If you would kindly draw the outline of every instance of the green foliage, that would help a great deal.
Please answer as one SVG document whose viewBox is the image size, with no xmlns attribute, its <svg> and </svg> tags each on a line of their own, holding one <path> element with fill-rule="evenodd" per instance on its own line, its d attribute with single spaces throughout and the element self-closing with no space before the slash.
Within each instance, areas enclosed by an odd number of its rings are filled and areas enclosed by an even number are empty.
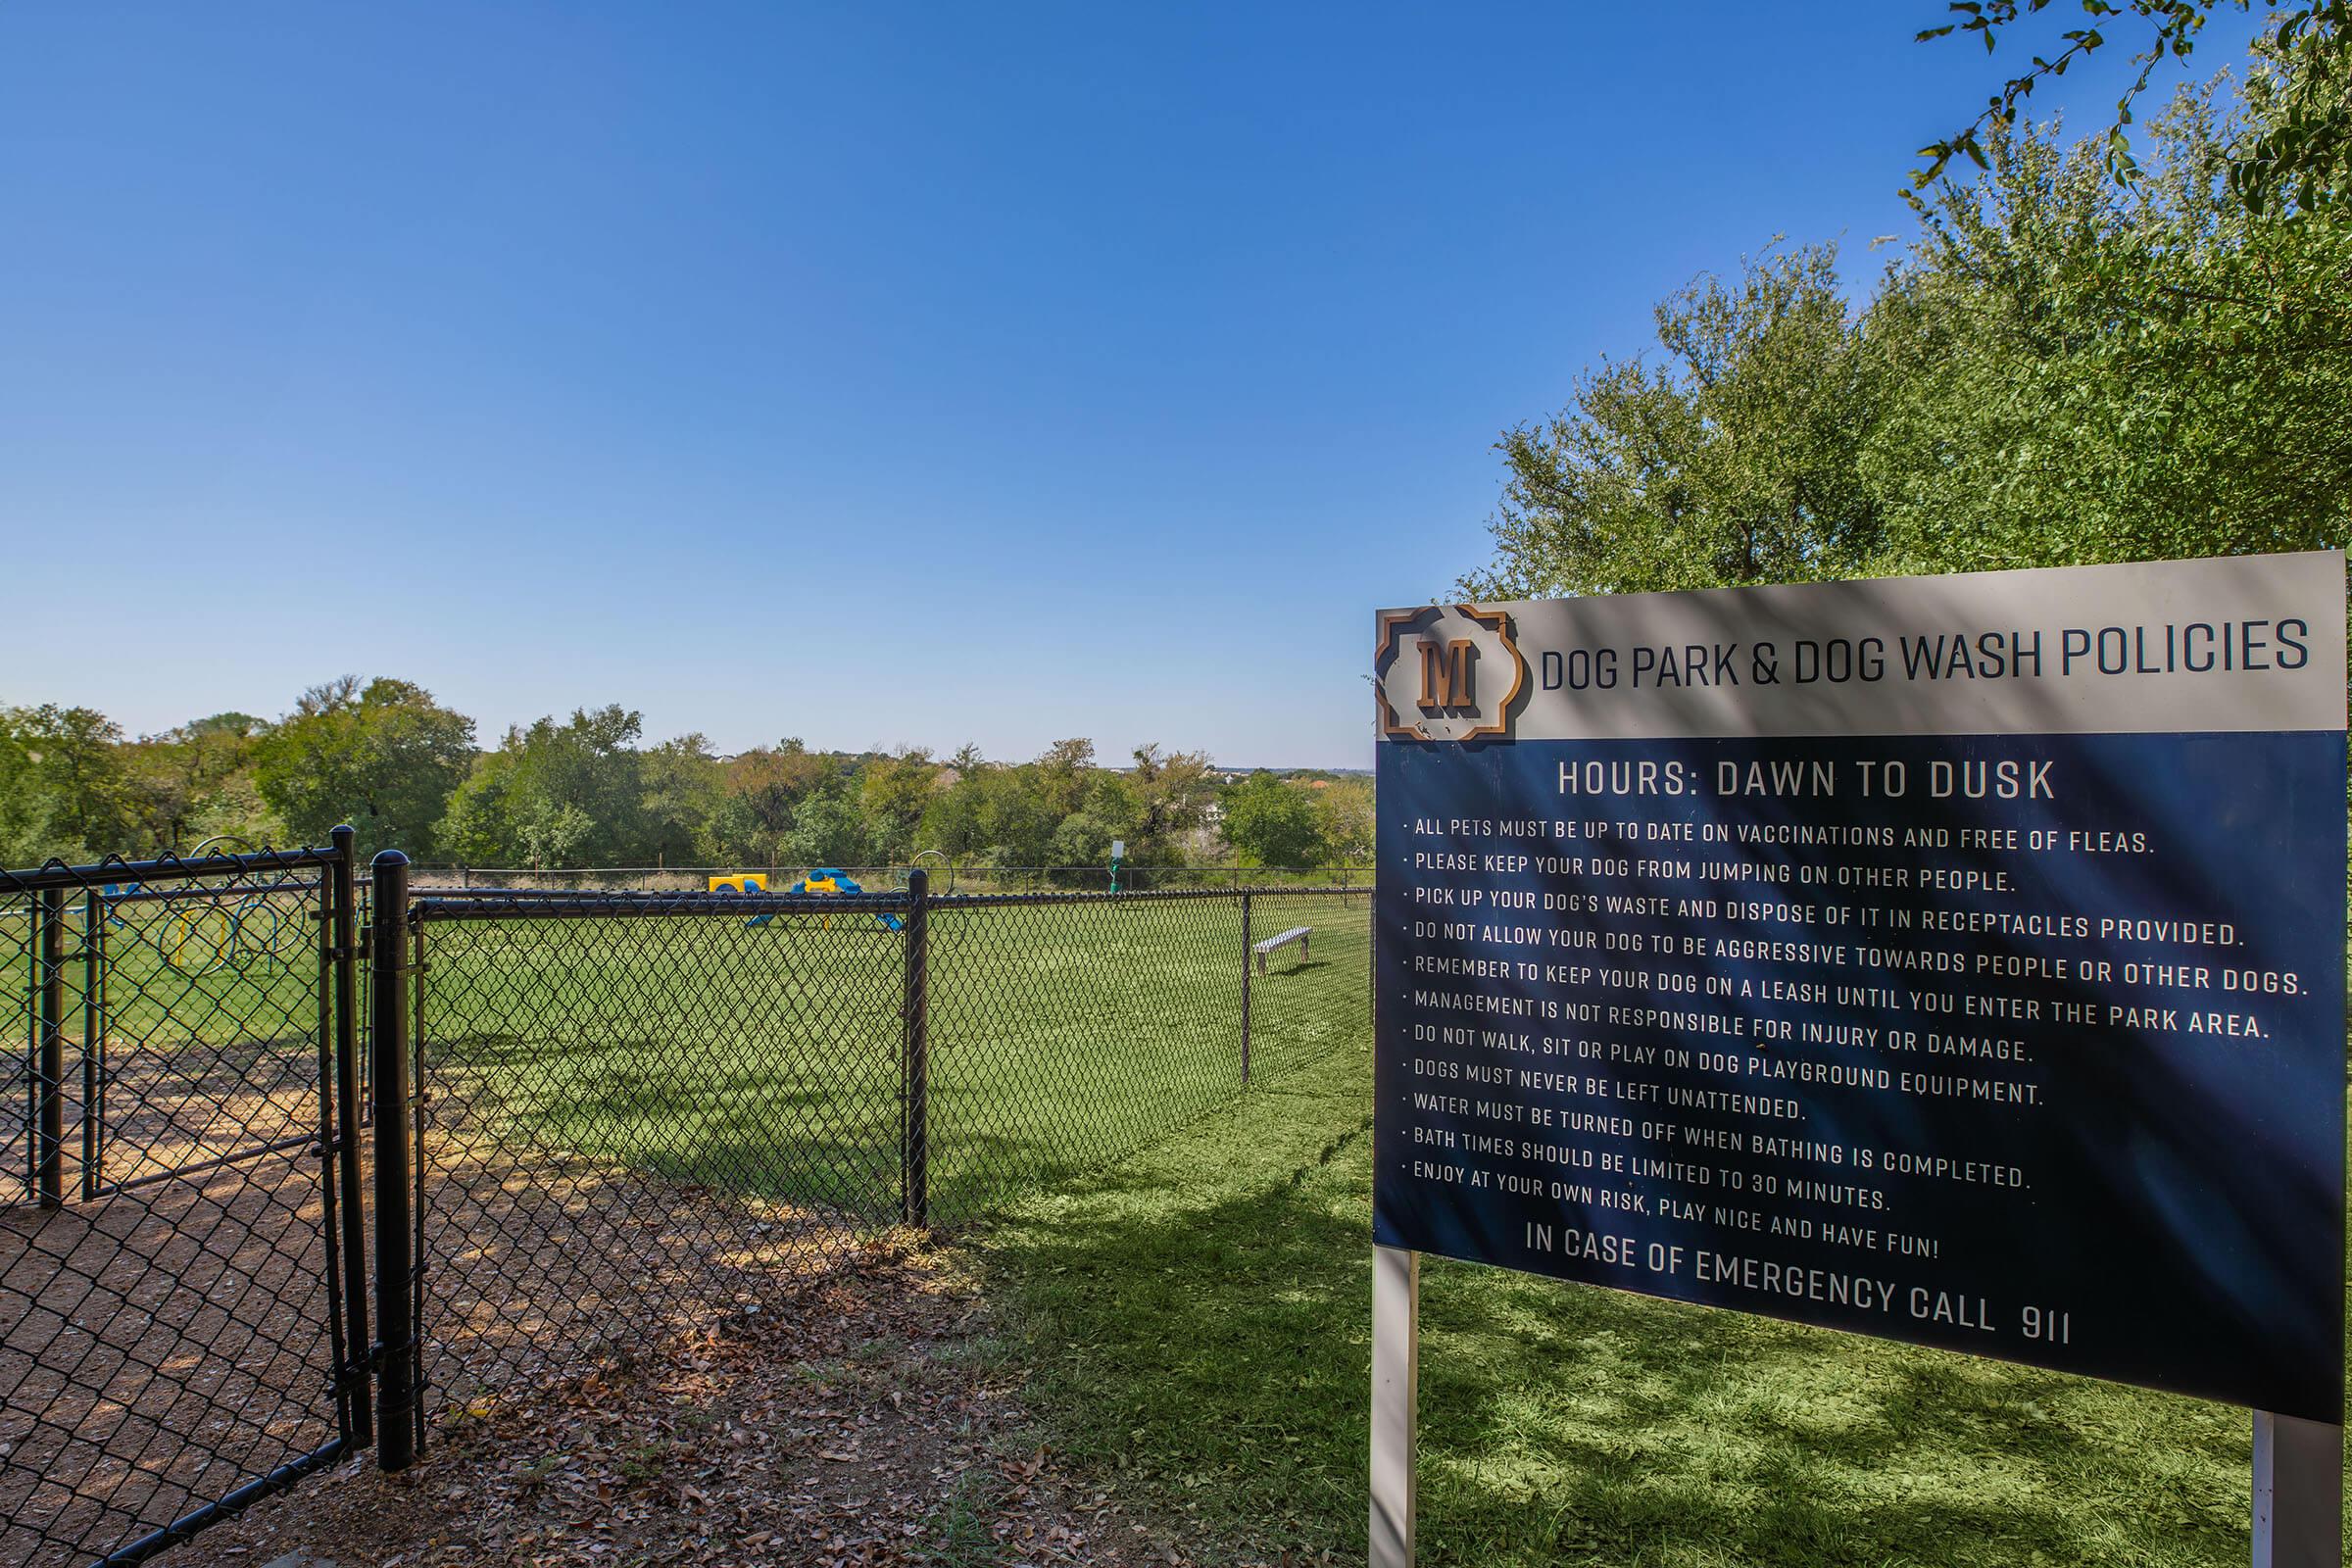
<svg viewBox="0 0 2352 1568">
<path fill-rule="evenodd" d="M 725 796 L 713 823 L 714 853 L 720 861 L 750 864 L 785 863 L 784 841 L 800 803 L 839 770 L 836 760 L 809 752 L 799 738 L 786 738 L 777 747 L 747 751 L 723 765 L 722 788 Z"/>
<path fill-rule="evenodd" d="M 2153 128 L 2155 157 L 2135 183 L 2120 185 L 2095 145 L 2067 146 L 2051 128 L 1988 129 L 1985 173 L 1922 203 L 1922 232 L 1859 308 L 1846 307 L 1827 250 L 1767 254 L 1732 284 L 1702 281 L 1660 307 L 1661 365 L 1605 366 L 1580 382 L 1571 408 L 1543 426 L 1506 432 L 1495 561 L 1461 585 L 1482 597 L 1654 589 L 2325 547 L 2352 538 L 2352 233 L 2340 214 L 2258 215 L 2232 197 L 2227 173 L 2279 103 L 2321 88 L 2285 88 L 2275 61 L 2228 113 L 2212 88 L 2184 90 Z M 2325 86 L 2341 110 L 2345 79 Z"/>
<path fill-rule="evenodd" d="M 974 748 L 966 746 L 956 755 L 938 778 L 917 834 L 925 847 L 937 849 L 955 860 L 968 860 L 982 853 L 990 843 L 985 822 L 986 785 L 982 771 L 987 765 Z"/>
<path fill-rule="evenodd" d="M 1771 253 L 1747 264 L 1735 283 L 1704 277 L 1658 306 L 1656 318 L 1665 364 L 1608 363 L 1580 379 L 1570 407 L 1544 423 L 1509 430 L 1499 442 L 1509 472 L 1495 530 L 1502 560 L 1465 585 L 1482 598 L 1681 589 L 1852 574 L 1878 547 L 1879 514 L 1856 470 L 1857 444 L 1871 423 L 1874 366 L 1838 289 L 1834 249 L 1821 247 Z"/>
<path fill-rule="evenodd" d="M 647 810 L 645 759 L 634 746 L 642 733 L 642 714 L 615 706 L 577 710 L 563 724 L 546 715 L 526 728 L 511 728 L 499 750 L 481 758 L 452 800 L 439 838 L 460 858 L 482 864 L 532 866 L 650 863 L 649 850 L 657 844 L 656 824 Z"/>
<path fill-rule="evenodd" d="M 1073 868 L 1107 866 L 1111 845 L 1124 831 L 1118 824 L 1085 809 L 1064 817 L 1054 832 L 1048 860 L 1054 865 Z"/>
<path fill-rule="evenodd" d="M 1034 763 L 1019 766 L 990 768 L 983 776 L 979 820 L 989 858 L 996 864 L 1033 866 L 1046 864 L 1051 858 L 1050 845 L 1057 820 L 1054 806 L 1040 785 L 1039 769 Z"/>
<path fill-rule="evenodd" d="M 379 677 L 363 685 L 354 675 L 306 691 L 291 713 L 261 740 L 253 756 L 254 787 L 296 841 L 321 845 L 331 827 L 347 821 L 357 828 L 363 852 L 396 846 L 420 856 L 433 853 L 432 832 L 473 759 L 472 719 L 437 705 L 427 691 L 408 681 Z"/>
<path fill-rule="evenodd" d="M 2268 55 L 2286 64 L 2289 80 L 2257 132 L 2229 150 L 2222 172 L 2230 199 L 2247 213 L 2322 210 L 2342 199 L 2352 168 L 2352 123 L 2325 83 L 2342 76 L 2352 45 L 2352 0 L 2258 0 L 2273 24 L 2264 46 Z M 2063 48 L 2032 55 L 2030 68 L 2007 78 L 1969 126 L 1919 150 L 1928 162 L 1911 176 L 1914 190 L 1928 188 L 1960 157 L 1982 171 L 1991 166 L 1990 139 L 2016 122 L 2036 86 L 2111 43 L 2106 28 L 2120 23 L 2138 24 L 2143 45 L 2131 57 L 2137 73 L 2117 103 L 2114 122 L 2099 143 L 2107 175 L 2128 188 L 2141 173 L 2129 134 L 2136 105 L 2161 64 L 2188 60 L 2211 14 L 2227 5 L 2244 13 L 2257 9 L 2257 0 L 2078 0 L 2086 24 L 2056 33 Z M 1979 38 L 1989 55 L 2028 19 L 2048 9 L 2053 0 L 1961 0 L 1946 7 L 1958 20 L 1918 33 L 1920 42 L 1954 35 Z"/>
<path fill-rule="evenodd" d="M 1314 796 L 1320 828 L 1331 861 L 1343 865 L 1370 863 L 1375 852 L 1375 794 L 1372 779 L 1358 776 L 1336 778 Z"/>
<path fill-rule="evenodd" d="M 1091 740 L 1060 740 L 1030 763 L 993 764 L 967 745 L 943 764 L 922 749 L 857 755 L 814 753 L 795 738 L 721 759 L 699 733 L 646 747 L 640 713 L 610 705 L 511 729 L 493 751 L 475 751 L 472 722 L 407 681 L 346 677 L 307 692 L 277 724 L 226 712 L 130 742 L 100 712 L 55 707 L 0 710 L 0 864 L 190 848 L 218 834 L 242 846 L 320 841 L 342 820 L 360 827 L 364 852 L 398 846 L 425 862 L 452 859 L 478 867 L 724 866 L 788 869 L 906 863 L 927 850 L 970 865 L 1102 867 L 1116 839 L 1134 867 L 1176 866 L 1203 845 L 1205 812 L 1218 794 L 1207 756 L 1142 746 L 1125 771 L 1096 766 Z"/>
<path fill-rule="evenodd" d="M 866 853 L 874 860 L 893 862 L 904 860 L 917 851 L 920 825 L 930 803 L 938 770 L 928 751 L 915 749 L 872 760 L 863 770 L 860 781 L 858 808 L 865 824 Z"/>
<path fill-rule="evenodd" d="M 843 867 L 869 863 L 869 851 L 872 841 L 855 794 L 846 783 L 828 787 L 807 799 L 796 812 L 794 824 L 781 843 L 783 863 L 790 865 Z"/>
<path fill-rule="evenodd" d="M 693 733 L 656 746 L 641 754 L 642 840 L 652 847 L 655 864 L 705 863 L 717 857 L 717 823 L 725 803 L 724 768 L 701 733 Z"/>
<path fill-rule="evenodd" d="M 1312 866 L 1324 863 L 1329 852 L 1316 803 L 1305 790 L 1261 769 L 1227 794 L 1224 830 L 1245 865 Z"/>
<path fill-rule="evenodd" d="M 51 705 L 0 711 L 0 829 L 16 857 L 27 861 L 54 856 L 79 859 L 132 843 L 136 818 L 130 783 L 121 750 L 122 729 L 93 709 Z"/>
<path fill-rule="evenodd" d="M 1213 764 L 1206 753 L 1162 753 L 1159 747 L 1148 744 L 1133 751 L 1133 770 L 1120 781 L 1132 799 L 1132 808 L 1122 821 L 1128 843 L 1128 861 L 1139 866 L 1181 864 L 1183 860 L 1183 840 L 1200 829 L 1218 791 L 1211 777 Z"/>
<path fill-rule="evenodd" d="M 1094 760 L 1095 749 L 1091 739 L 1073 738 L 1054 742 L 1035 764 L 1037 781 L 1049 808 L 1056 816 L 1064 816 L 1080 808 Z"/>
<path fill-rule="evenodd" d="M 240 714 L 220 714 L 157 736 L 144 737 L 121 750 L 138 843 L 183 852 L 218 837 L 229 846 L 286 842 L 290 835 L 260 794 L 254 774 L 262 721 Z"/>
</svg>

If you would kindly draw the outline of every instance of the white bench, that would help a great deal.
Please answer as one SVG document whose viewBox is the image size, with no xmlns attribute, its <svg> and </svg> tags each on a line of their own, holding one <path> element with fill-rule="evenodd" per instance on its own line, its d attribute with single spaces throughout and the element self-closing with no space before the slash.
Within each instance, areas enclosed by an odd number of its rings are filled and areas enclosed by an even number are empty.
<svg viewBox="0 0 2352 1568">
<path fill-rule="evenodd" d="M 1251 950 L 1256 956 L 1257 971 L 1261 976 L 1267 973 L 1268 957 L 1273 952 L 1294 941 L 1300 944 L 1302 958 L 1311 957 L 1311 927 L 1300 926 L 1289 929 L 1273 937 L 1254 943 Z"/>
</svg>

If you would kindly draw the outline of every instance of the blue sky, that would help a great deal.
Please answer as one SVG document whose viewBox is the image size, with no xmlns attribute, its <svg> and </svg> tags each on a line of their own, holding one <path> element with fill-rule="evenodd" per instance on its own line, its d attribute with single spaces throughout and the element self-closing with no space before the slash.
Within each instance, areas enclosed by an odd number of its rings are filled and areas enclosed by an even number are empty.
<svg viewBox="0 0 2352 1568">
<path fill-rule="evenodd" d="M 1498 430 L 1561 405 L 1582 366 L 1645 347 L 1655 298 L 1784 234 L 1843 241 L 1857 278 L 1872 236 L 1910 231 L 1897 191 L 1914 147 L 1967 118 L 2006 58 L 1910 40 L 1942 7 L 1899 1 L 1524 7 L 712 4 L 9 6 L 0 23 L 0 519 L 11 610 L 0 701 L 89 703 L 140 733 L 226 708 L 275 715 L 305 687 L 346 670 L 414 678 L 497 732 L 540 713 L 615 701 L 644 710 L 650 738 L 700 729 L 723 752 L 796 734 L 820 747 L 977 744 L 1015 759 L 1082 733 L 1112 757 L 1150 739 L 1242 764 L 1368 765 L 1370 699 L 1362 677 L 1375 607 L 1425 600 L 1486 558 Z M 2114 98 L 2114 66 L 2065 83 L 2085 130 Z M 2216 35 L 2198 69 L 2234 55 Z"/>
</svg>

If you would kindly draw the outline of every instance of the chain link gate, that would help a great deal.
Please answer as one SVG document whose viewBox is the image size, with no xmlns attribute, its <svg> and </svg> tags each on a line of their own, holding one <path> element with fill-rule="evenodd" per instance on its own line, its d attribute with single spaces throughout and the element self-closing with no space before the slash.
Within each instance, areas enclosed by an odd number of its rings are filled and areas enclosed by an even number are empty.
<svg viewBox="0 0 2352 1568">
<path fill-rule="evenodd" d="M 354 873 L 350 830 L 337 829 L 330 848 L 0 873 L 0 961 L 16 979 L 4 995 L 18 1044 L 3 1132 L 22 1156 L 0 1183 L 0 1568 L 144 1560 L 368 1441 L 365 1302 L 351 1284 L 361 1277 Z"/>
</svg>

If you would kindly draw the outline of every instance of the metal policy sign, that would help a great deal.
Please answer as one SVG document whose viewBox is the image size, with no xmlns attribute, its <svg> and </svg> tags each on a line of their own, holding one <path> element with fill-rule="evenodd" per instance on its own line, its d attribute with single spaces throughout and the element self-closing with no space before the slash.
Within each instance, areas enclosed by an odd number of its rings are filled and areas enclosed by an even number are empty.
<svg viewBox="0 0 2352 1568">
<path fill-rule="evenodd" d="M 1375 1427 L 1375 1541 L 1396 1562 L 1410 1541 L 1411 1254 L 1425 1251 L 2232 1401 L 2290 1420 L 2258 1422 L 2258 1554 L 2270 1549 L 2269 1472 L 2309 1460 L 2328 1477 L 2310 1536 L 2335 1546 L 2343 1375 L 2346 600 L 2343 556 L 2331 553 L 1385 612 L 1378 619 L 1379 815 L 1375 1230 L 1386 1317 Z"/>
</svg>

